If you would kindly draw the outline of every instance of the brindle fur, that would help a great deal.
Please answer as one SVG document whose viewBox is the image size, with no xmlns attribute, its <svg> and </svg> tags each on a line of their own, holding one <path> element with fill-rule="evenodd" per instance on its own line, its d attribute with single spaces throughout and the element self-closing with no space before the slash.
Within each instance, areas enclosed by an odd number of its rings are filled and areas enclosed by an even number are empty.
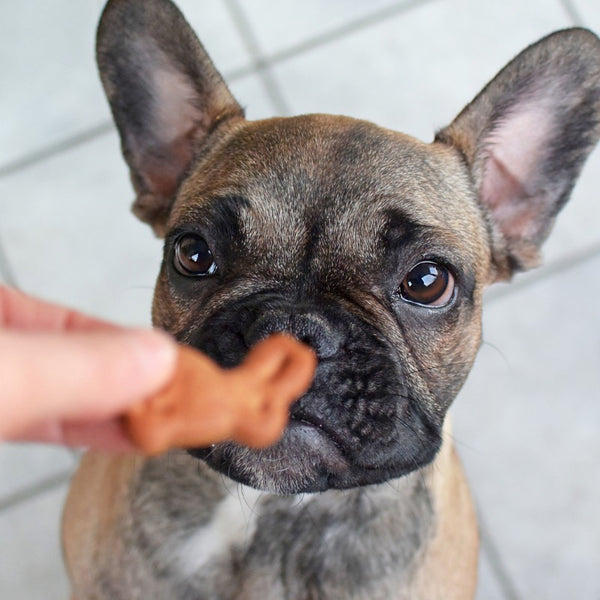
<svg viewBox="0 0 600 600">
<path fill-rule="evenodd" d="M 298 599 L 351 598 L 370 600 L 473 597 L 477 555 L 477 532 L 469 492 L 457 459 L 449 445 L 445 445 L 434 464 L 383 486 L 371 486 L 300 497 L 253 493 L 239 484 L 228 481 L 182 452 L 149 461 L 92 454 L 85 455 L 67 506 L 70 516 L 66 529 L 66 555 L 75 598 L 145 599 L 174 598 Z M 227 497 L 245 518 L 230 547 L 212 557 L 182 558 L 182 552 L 193 535 L 208 527 Z M 102 501 L 101 510 L 91 508 Z"/>
<path fill-rule="evenodd" d="M 316 115 L 248 122 L 181 14 L 168 0 L 110 0 L 98 32 L 98 63 L 137 194 L 134 211 L 165 238 L 165 254 L 155 293 L 152 320 L 182 342 L 197 346 L 225 366 L 237 364 L 255 341 L 274 331 L 286 330 L 313 345 L 321 361 L 311 390 L 291 408 L 292 423 L 278 444 L 254 452 L 231 443 L 149 459 L 88 453 L 75 476 L 64 515 L 64 549 L 76 600 L 163 599 L 185 600 L 460 599 L 473 598 L 476 582 L 477 526 L 468 488 L 444 421 L 447 409 L 465 381 L 480 343 L 482 295 L 486 286 L 532 264 L 600 131 L 600 41 L 580 28 L 556 33 L 525 50 L 430 144 L 347 117 Z M 398 295 L 399 284 L 409 268 L 426 258 L 450 265 L 457 289 L 450 305 L 436 310 L 407 304 Z M 217 276 L 200 280 L 181 277 L 173 268 L 173 246 L 182 231 L 205 236 L 220 266 Z"/>
</svg>

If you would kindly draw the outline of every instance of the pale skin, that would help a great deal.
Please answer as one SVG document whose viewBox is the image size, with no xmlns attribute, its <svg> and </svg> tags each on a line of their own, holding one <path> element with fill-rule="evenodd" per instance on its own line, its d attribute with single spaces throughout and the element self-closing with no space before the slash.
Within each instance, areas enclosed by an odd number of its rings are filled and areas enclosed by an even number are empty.
<svg viewBox="0 0 600 600">
<path fill-rule="evenodd" d="M 109 450 L 127 450 L 133 448 L 121 428 L 120 417 L 128 408 L 160 390 L 172 378 L 176 360 L 176 343 L 165 334 L 151 330 L 123 328 L 77 312 L 33 298 L 16 290 L 0 285 L 0 440 L 44 442 Z"/>
</svg>

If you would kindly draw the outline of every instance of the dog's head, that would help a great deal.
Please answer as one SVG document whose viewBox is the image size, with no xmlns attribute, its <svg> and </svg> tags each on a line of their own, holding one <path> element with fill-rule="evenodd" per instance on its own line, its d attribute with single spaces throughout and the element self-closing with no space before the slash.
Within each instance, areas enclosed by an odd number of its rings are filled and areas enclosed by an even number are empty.
<svg viewBox="0 0 600 600">
<path fill-rule="evenodd" d="M 539 246 L 546 237 L 600 131 L 600 42 L 584 29 L 559 32 L 530 47 L 505 68 L 431 145 L 350 117 L 314 115 L 249 122 L 179 11 L 167 0 L 111 0 L 103 15 L 98 34 L 98 62 L 137 195 L 133 211 L 165 238 L 164 259 L 156 288 L 153 322 L 227 366 L 237 365 L 252 345 L 272 332 L 286 331 L 314 347 L 320 362 L 311 389 L 291 409 L 291 422 L 279 444 L 258 452 L 230 443 L 192 451 L 215 468 L 246 484 L 285 493 L 373 484 L 408 473 L 430 462 L 440 446 L 445 412 L 465 380 L 479 346 L 482 293 L 487 284 L 535 264 Z"/>
</svg>

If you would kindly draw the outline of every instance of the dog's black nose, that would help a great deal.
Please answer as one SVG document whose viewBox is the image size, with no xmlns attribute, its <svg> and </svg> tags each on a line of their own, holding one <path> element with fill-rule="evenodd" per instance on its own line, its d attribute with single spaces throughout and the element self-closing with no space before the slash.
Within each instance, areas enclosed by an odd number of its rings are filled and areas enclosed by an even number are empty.
<svg viewBox="0 0 600 600">
<path fill-rule="evenodd" d="M 341 336 L 325 318 L 318 314 L 311 312 L 306 312 L 290 314 L 285 312 L 271 312 L 258 318 L 249 328 L 244 337 L 249 348 L 259 341 L 274 333 L 287 333 L 292 335 L 302 342 L 312 347 L 317 354 L 319 359 L 327 358 L 336 354 L 340 346 Z"/>
</svg>

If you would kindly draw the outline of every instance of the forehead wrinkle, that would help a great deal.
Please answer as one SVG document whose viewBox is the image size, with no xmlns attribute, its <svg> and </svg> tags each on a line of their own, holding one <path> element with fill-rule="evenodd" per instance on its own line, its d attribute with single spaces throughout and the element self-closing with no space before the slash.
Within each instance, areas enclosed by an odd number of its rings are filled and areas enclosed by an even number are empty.
<svg viewBox="0 0 600 600">
<path fill-rule="evenodd" d="M 220 202 L 234 202 L 241 207 L 245 201 L 244 195 L 238 187 L 227 185 L 205 186 L 199 185 L 197 181 L 185 181 L 175 200 L 168 223 L 168 228 L 172 229 L 185 223 L 209 224 L 208 222 L 212 209 L 218 208 Z"/>
<path fill-rule="evenodd" d="M 377 198 L 366 202 L 358 202 L 353 198 L 348 201 L 342 196 L 330 202 L 320 216 L 322 235 L 317 245 L 317 249 L 329 258 L 338 257 L 344 257 L 349 260 L 360 256 L 365 259 L 376 254 L 379 246 L 379 240 L 385 226 L 385 219 L 382 215 L 382 200 Z"/>
<path fill-rule="evenodd" d="M 486 234 L 475 203 L 468 193 L 456 196 L 456 190 L 452 190 L 452 177 L 450 181 L 436 186 L 432 182 L 412 195 L 387 195 L 381 199 L 382 212 L 397 211 L 401 230 L 403 220 L 414 229 L 419 229 L 431 241 L 463 256 L 476 263 L 485 264 L 489 248 L 482 240 L 486 240 Z"/>
<path fill-rule="evenodd" d="M 307 243 L 308 230 L 298 206 L 278 200 L 274 200 L 268 190 L 257 190 L 249 196 L 248 205 L 240 213 L 240 227 L 242 242 L 247 252 L 259 252 L 270 261 L 269 267 L 274 270 L 279 271 L 287 267 L 292 263 L 296 263 L 301 259 L 303 248 Z"/>
</svg>

